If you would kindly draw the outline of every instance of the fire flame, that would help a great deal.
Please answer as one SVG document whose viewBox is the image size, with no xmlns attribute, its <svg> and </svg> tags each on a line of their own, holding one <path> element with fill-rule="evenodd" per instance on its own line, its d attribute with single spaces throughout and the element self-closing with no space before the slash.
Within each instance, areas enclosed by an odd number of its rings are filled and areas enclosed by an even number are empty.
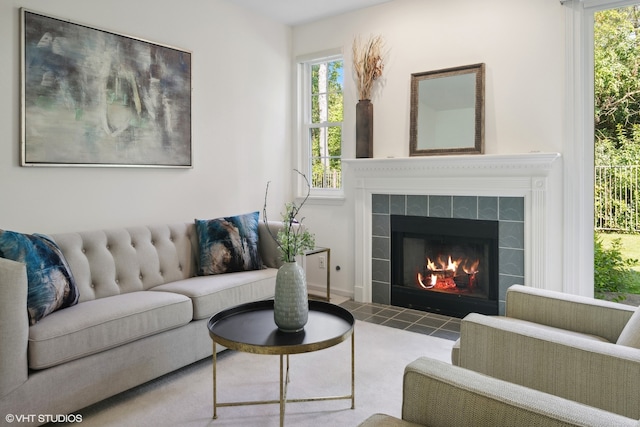
<svg viewBox="0 0 640 427">
<path fill-rule="evenodd" d="M 432 275 L 429 279 L 429 285 L 426 285 L 424 282 L 426 278 L 425 276 L 424 276 L 420 273 L 417 274 L 417 279 L 418 283 L 422 288 L 426 289 L 430 289 L 434 287 L 436 285 L 437 281 L 437 277 L 436 275 Z"/>
<path fill-rule="evenodd" d="M 438 258 L 439 267 L 429 258 L 426 259 L 426 265 L 428 270 L 435 271 L 444 270 L 451 271 L 455 272 L 456 271 L 461 260 L 452 261 L 451 256 L 448 257 L 448 262 L 445 263 L 441 258 Z"/>
<path fill-rule="evenodd" d="M 476 274 L 478 271 L 479 261 L 480 263 L 479 259 L 478 259 L 469 266 L 465 266 L 463 267 L 463 271 L 468 274 Z"/>
<path fill-rule="evenodd" d="M 479 259 L 471 263 L 465 262 L 461 259 L 453 261 L 450 255 L 446 263 L 438 256 L 437 263 L 426 257 L 426 274 L 418 273 L 417 278 L 418 285 L 424 289 L 455 289 L 457 286 L 454 279 L 457 275 L 457 271 L 459 267 L 469 276 L 469 287 L 473 287 L 476 279 L 475 276 L 478 271 Z"/>
</svg>

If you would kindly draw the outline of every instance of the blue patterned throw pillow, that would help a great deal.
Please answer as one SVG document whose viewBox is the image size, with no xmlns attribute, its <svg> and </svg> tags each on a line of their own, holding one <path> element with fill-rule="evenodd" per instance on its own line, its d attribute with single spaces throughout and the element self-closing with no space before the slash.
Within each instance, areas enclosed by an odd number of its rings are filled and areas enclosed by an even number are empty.
<svg viewBox="0 0 640 427">
<path fill-rule="evenodd" d="M 37 234 L 30 235 L 9 231 L 0 230 L 0 257 L 24 263 L 26 267 L 28 286 L 27 308 L 30 325 L 34 324 L 47 315 L 59 309 L 74 305 L 78 302 L 79 294 L 75 281 L 64 257 L 58 246 L 49 238 L 43 235 Z"/>
<path fill-rule="evenodd" d="M 258 228 L 259 212 L 208 220 L 195 220 L 196 230 L 198 236 L 200 256 L 199 275 L 208 275 L 262 269 L 262 262 L 259 254 L 258 241 Z"/>
</svg>

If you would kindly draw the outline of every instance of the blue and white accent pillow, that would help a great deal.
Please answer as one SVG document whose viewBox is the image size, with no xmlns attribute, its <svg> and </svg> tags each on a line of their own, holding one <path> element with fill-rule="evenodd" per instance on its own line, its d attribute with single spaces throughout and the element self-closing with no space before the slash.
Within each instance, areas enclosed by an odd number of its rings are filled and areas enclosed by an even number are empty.
<svg viewBox="0 0 640 427">
<path fill-rule="evenodd" d="M 198 275 L 205 275 L 254 270 L 263 268 L 259 252 L 258 241 L 258 229 L 259 211 L 253 213 L 207 220 L 195 220 L 196 231 L 198 236 L 200 253 Z"/>
<path fill-rule="evenodd" d="M 28 286 L 27 308 L 30 324 L 33 325 L 47 315 L 57 310 L 77 304 L 79 297 L 78 289 L 70 269 L 59 247 L 47 236 L 36 234 L 31 235 L 8 231 L 0 230 L 0 257 L 24 263 L 26 267 Z"/>
</svg>

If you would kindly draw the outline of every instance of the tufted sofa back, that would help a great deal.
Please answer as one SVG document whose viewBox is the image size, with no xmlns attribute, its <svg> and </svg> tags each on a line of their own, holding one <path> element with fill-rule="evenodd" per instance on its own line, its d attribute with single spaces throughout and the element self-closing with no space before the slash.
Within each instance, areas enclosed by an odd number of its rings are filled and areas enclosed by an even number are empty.
<svg viewBox="0 0 640 427">
<path fill-rule="evenodd" d="M 197 236 L 193 222 L 169 225 L 146 226 L 72 233 L 55 234 L 51 236 L 61 249 L 68 263 L 76 281 L 80 292 L 80 302 L 131 292 L 145 290 L 166 283 L 188 278 L 196 275 L 196 267 L 198 248 Z"/>
</svg>

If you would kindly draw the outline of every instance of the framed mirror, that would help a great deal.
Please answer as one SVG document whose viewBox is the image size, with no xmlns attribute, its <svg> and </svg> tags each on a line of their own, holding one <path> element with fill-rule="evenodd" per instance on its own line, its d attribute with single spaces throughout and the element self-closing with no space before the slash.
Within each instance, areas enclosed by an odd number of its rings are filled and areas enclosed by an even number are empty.
<svg viewBox="0 0 640 427">
<path fill-rule="evenodd" d="M 452 154 L 484 154 L 484 99 L 485 63 L 411 74 L 410 139 L 410 156 L 418 156 Z"/>
</svg>

